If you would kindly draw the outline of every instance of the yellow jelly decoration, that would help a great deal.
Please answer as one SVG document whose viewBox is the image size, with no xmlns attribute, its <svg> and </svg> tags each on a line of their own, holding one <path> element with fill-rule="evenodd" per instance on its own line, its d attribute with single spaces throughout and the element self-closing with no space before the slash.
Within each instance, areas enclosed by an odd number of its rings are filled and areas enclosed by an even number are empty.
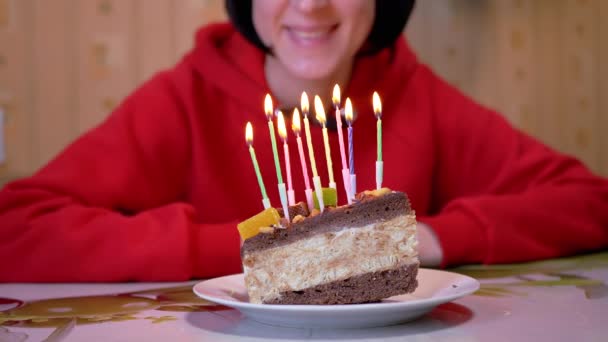
<svg viewBox="0 0 608 342">
<path fill-rule="evenodd" d="M 269 208 L 236 225 L 242 239 L 245 240 L 249 238 L 253 237 L 259 234 L 259 229 L 262 227 L 268 227 L 276 224 L 280 221 L 280 216 L 278 212 L 275 208 Z"/>
<path fill-rule="evenodd" d="M 330 188 L 322 188 L 323 200 L 325 206 L 337 206 L 337 193 L 336 189 Z M 316 197 L 316 192 L 313 192 L 313 200 L 314 206 L 316 209 L 320 209 L 318 202 L 317 195 Z"/>
</svg>

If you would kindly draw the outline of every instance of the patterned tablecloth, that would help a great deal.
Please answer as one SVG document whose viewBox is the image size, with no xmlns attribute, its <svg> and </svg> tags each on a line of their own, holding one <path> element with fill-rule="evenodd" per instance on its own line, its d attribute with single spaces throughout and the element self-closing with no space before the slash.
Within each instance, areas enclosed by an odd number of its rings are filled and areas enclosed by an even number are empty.
<svg viewBox="0 0 608 342">
<path fill-rule="evenodd" d="M 326 329 L 300 329 L 276 327 L 261 324 L 244 317 L 237 311 L 210 303 L 196 297 L 192 292 L 192 286 L 197 282 L 179 283 L 77 284 L 0 284 L 0 341 L 227 341 L 264 341 L 273 340 L 292 341 L 311 340 L 396 341 L 405 339 L 417 341 L 608 341 L 608 252 L 595 254 L 523 264 L 484 266 L 468 266 L 450 270 L 480 279 L 481 289 L 474 294 L 440 306 L 420 319 L 406 324 L 381 328 L 340 330 Z"/>
</svg>

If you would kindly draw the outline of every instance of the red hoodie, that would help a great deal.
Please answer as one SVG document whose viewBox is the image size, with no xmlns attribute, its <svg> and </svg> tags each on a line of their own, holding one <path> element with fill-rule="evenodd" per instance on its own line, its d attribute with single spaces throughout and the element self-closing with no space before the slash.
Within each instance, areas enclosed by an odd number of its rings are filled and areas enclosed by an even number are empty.
<svg viewBox="0 0 608 342">
<path fill-rule="evenodd" d="M 197 34 L 196 47 L 174 69 L 158 74 L 124 101 L 104 123 L 82 136 L 34 176 L 9 184 L 0 193 L 0 281 L 74 281 L 181 280 L 240 272 L 238 222 L 262 210 L 261 197 L 244 138 L 245 122 L 251 121 L 254 128 L 254 144 L 271 201 L 279 208 L 276 178 L 263 104 L 264 94 L 270 92 L 263 73 L 263 54 L 237 34 L 229 24 L 206 27 Z M 557 153 L 511 127 L 501 116 L 474 103 L 419 63 L 404 41 L 398 40 L 393 48 L 357 61 L 351 82 L 343 94 L 351 98 L 358 117 L 353 126 L 358 191 L 375 187 L 376 123 L 371 106 L 372 91 L 380 92 L 383 102 L 385 186 L 408 193 L 419 219 L 434 228 L 443 249 L 444 264 L 513 262 L 552 257 L 602 248 L 608 244 L 608 182 L 593 175 L 576 160 Z M 312 134 L 319 173 L 325 187 L 328 181 L 320 127 L 313 125 Z M 292 137 L 291 156 L 297 200 L 304 200 L 304 186 L 297 150 Z M 337 132 L 329 132 L 339 197 L 343 194 Z"/>
</svg>

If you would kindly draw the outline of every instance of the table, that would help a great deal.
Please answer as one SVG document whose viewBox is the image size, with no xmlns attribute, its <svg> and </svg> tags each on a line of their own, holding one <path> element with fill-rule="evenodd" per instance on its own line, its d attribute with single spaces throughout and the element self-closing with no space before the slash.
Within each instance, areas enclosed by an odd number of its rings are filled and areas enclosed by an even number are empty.
<svg viewBox="0 0 608 342">
<path fill-rule="evenodd" d="M 298 329 L 268 326 L 243 317 L 239 312 L 207 302 L 194 296 L 191 289 L 198 282 L 176 283 L 83 284 L 0 284 L 0 341 L 173 341 L 300 341 L 305 340 L 324 341 L 400 341 L 406 339 L 416 341 L 608 341 L 608 252 L 523 264 L 462 267 L 450 270 L 478 278 L 482 284 L 480 290 L 474 294 L 440 306 L 422 318 L 406 324 L 381 328 L 345 330 L 327 329 Z"/>
</svg>

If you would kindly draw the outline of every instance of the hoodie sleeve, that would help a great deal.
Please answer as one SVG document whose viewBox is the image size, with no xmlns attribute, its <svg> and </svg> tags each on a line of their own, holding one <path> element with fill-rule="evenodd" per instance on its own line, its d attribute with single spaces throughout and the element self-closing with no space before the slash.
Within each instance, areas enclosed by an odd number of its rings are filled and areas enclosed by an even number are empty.
<svg viewBox="0 0 608 342">
<path fill-rule="evenodd" d="M 436 216 L 420 217 L 421 221 L 431 226 L 436 233 L 444 253 L 443 266 L 467 263 L 493 263 L 516 262 L 547 258 L 600 249 L 608 245 L 608 181 L 590 173 L 579 161 L 556 152 L 534 139 L 511 127 L 503 117 L 478 105 L 452 87 L 436 79 L 432 92 L 434 106 L 436 152 L 437 160 L 434 188 Z"/>
<path fill-rule="evenodd" d="M 239 240 L 234 221 L 223 224 L 201 224 L 193 207 L 183 201 L 190 167 L 190 151 L 187 121 L 182 114 L 167 77 L 161 74 L 143 86 L 124 102 L 106 121 L 77 140 L 44 168 L 31 177 L 7 185 L 0 193 L 0 259 L 3 263 L 0 281 L 20 282 L 25 281 L 143 281 L 184 280 L 194 277 L 207 277 L 240 271 Z"/>
</svg>

